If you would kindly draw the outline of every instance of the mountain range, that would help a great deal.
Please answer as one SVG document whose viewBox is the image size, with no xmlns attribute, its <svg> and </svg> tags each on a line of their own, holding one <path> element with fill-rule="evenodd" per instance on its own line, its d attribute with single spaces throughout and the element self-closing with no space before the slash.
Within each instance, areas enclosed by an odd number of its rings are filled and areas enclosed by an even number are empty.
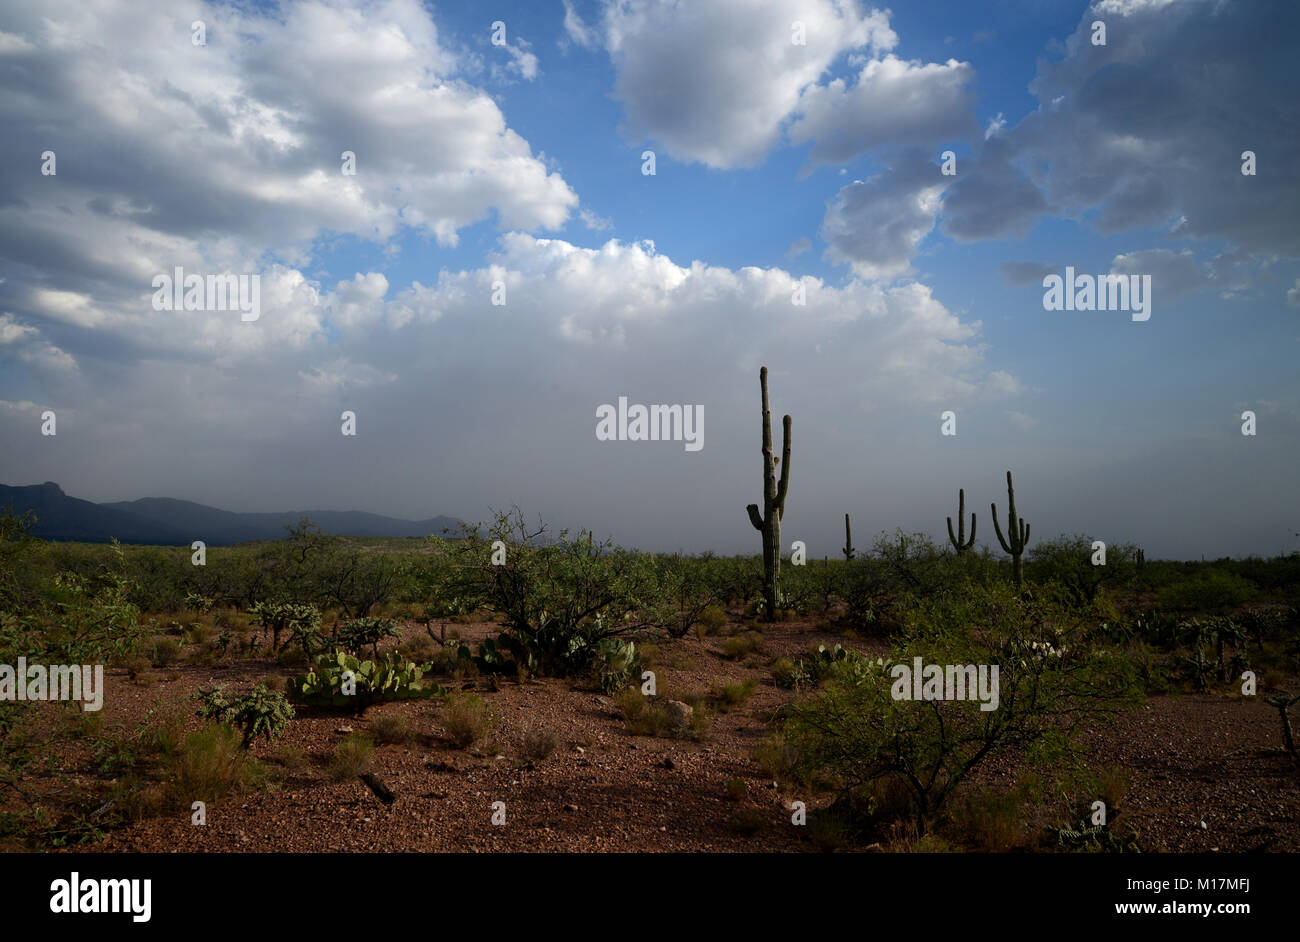
<svg viewBox="0 0 1300 942">
<path fill-rule="evenodd" d="M 310 510 L 290 512 L 258 513 L 231 512 L 188 501 L 166 498 L 144 498 L 132 501 L 97 503 L 68 496 L 57 483 L 48 482 L 39 485 L 21 486 L 0 485 L 0 511 L 33 512 L 37 520 L 28 532 L 43 539 L 61 541 L 108 542 L 115 538 L 123 543 L 158 545 L 188 545 L 199 539 L 207 545 L 227 545 L 249 541 L 284 538 L 287 526 L 295 525 L 304 515 L 328 534 L 364 537 L 422 537 L 460 534 L 460 521 L 443 515 L 416 522 L 357 511 Z"/>
</svg>

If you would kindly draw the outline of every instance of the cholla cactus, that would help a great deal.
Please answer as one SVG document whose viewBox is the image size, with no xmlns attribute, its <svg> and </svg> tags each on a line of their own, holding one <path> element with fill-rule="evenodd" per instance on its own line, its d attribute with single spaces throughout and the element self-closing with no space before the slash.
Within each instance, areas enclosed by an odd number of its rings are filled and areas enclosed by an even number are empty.
<svg viewBox="0 0 1300 942">
<path fill-rule="evenodd" d="M 760 372 L 762 407 L 762 445 L 764 484 L 764 509 L 760 516 L 758 504 L 747 505 L 747 511 L 752 524 L 763 536 L 765 618 L 775 621 L 779 600 L 779 582 L 781 555 L 780 524 L 784 509 L 788 486 L 791 451 L 791 434 L 792 418 L 788 414 L 783 417 L 783 443 L 782 458 L 774 457 L 768 389 L 768 367 L 762 366 Z M 778 464 L 781 472 L 778 481 Z"/>
</svg>

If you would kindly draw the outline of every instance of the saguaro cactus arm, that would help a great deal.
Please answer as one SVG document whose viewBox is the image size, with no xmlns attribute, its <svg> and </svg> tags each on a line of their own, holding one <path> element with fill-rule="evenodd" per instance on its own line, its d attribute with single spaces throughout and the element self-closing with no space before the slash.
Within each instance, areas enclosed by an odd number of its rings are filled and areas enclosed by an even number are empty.
<svg viewBox="0 0 1300 942">
<path fill-rule="evenodd" d="M 783 446 L 781 462 L 780 477 L 775 496 L 775 503 L 779 520 L 783 515 L 784 508 L 788 487 L 791 452 L 792 417 L 788 414 L 783 417 Z"/>
<path fill-rule="evenodd" d="M 775 475 L 768 384 L 767 378 L 768 372 L 767 367 L 763 366 L 760 371 L 761 398 L 762 404 L 762 448 L 765 503 L 776 498 L 777 486 Z"/>
<path fill-rule="evenodd" d="M 757 504 L 749 504 L 746 508 L 751 522 L 755 529 L 760 531 L 763 529 L 764 523 Z"/>
<path fill-rule="evenodd" d="M 964 489 L 959 489 L 959 502 L 958 525 L 955 535 L 951 517 L 947 518 L 947 524 L 950 541 L 959 554 L 973 547 L 976 530 L 976 516 L 974 512 L 971 513 L 971 520 L 970 539 L 966 539 L 964 528 Z"/>
<path fill-rule="evenodd" d="M 1011 471 L 1007 471 L 1008 497 L 1008 529 L 1009 539 L 1004 535 L 998 522 L 995 504 L 991 504 L 991 512 L 998 539 L 1003 548 L 1013 558 L 1013 575 L 1018 588 L 1023 582 L 1023 572 L 1022 557 L 1030 535 L 1030 525 L 1017 514 Z"/>
<path fill-rule="evenodd" d="M 991 503 L 990 507 L 997 538 L 1004 551 L 1009 554 L 1013 553 L 1012 548 L 1008 545 L 998 522 L 996 507 L 996 503 Z"/>
<path fill-rule="evenodd" d="M 1023 519 L 1017 516 L 1014 491 L 1011 472 L 1007 471 L 1008 497 L 1008 531 L 1010 535 L 1010 544 L 1005 537 L 998 522 L 995 503 L 991 503 L 991 512 L 998 539 L 1005 552 L 1014 555 L 1021 553 L 1029 537 L 1029 526 Z"/>
</svg>

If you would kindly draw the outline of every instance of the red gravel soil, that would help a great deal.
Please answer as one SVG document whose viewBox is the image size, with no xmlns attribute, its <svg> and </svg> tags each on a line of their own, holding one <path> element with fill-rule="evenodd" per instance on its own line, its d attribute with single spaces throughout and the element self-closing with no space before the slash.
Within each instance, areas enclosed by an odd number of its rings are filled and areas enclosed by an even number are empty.
<svg viewBox="0 0 1300 942">
<path fill-rule="evenodd" d="M 803 800 L 811 810 L 829 803 L 829 796 L 776 786 L 750 755 L 772 730 L 771 712 L 794 696 L 774 684 L 767 666 L 775 656 L 802 657 L 818 644 L 845 640 L 802 621 L 765 626 L 762 650 L 735 661 L 724 657 L 722 637 L 662 641 L 652 664 L 661 696 L 680 696 L 752 677 L 760 683 L 752 696 L 733 711 L 714 714 L 700 739 L 632 736 L 614 699 L 567 680 L 471 682 L 500 720 L 484 749 L 458 750 L 444 736 L 437 700 L 377 704 L 360 717 L 302 707 L 281 740 L 253 744 L 253 756 L 268 761 L 287 747 L 303 754 L 297 768 L 267 761 L 276 772 L 268 785 L 209 803 L 206 826 L 193 826 L 189 812 L 155 815 L 108 829 L 99 843 L 78 845 L 75 850 L 104 852 L 595 851 L 809 852 L 821 847 L 791 822 L 790 801 Z M 1155 697 L 1092 738 L 1095 763 L 1126 768 L 1132 774 L 1118 819 L 1136 829 L 1144 851 L 1300 852 L 1300 773 L 1282 751 L 1278 711 L 1257 699 L 1184 694 Z M 120 668 L 106 671 L 105 726 L 131 730 L 153 710 L 187 713 L 189 728 L 200 727 L 189 697 L 200 687 L 219 682 L 237 687 L 298 672 L 262 658 L 160 672 L 153 683 L 131 682 Z M 384 805 L 359 778 L 332 783 L 324 766 L 347 731 L 365 732 L 378 717 L 404 716 L 414 736 L 407 744 L 375 746 L 370 768 L 397 798 Z M 113 785 L 71 746 L 53 762 L 58 773 L 31 787 L 106 794 Z M 529 729 L 553 732 L 557 745 L 546 758 L 525 758 L 523 743 Z M 1012 761 L 1003 759 L 981 771 L 982 782 L 1011 784 L 1018 773 Z M 491 624 L 459 625 L 463 637 L 472 643 L 496 630 Z M 495 802 L 504 802 L 505 824 L 492 824 Z"/>
</svg>

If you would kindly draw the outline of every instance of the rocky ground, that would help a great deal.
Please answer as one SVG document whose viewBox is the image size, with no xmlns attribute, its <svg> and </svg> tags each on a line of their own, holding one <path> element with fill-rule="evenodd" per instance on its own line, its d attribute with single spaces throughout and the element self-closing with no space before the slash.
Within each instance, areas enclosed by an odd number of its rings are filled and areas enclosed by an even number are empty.
<svg viewBox="0 0 1300 942">
<path fill-rule="evenodd" d="M 556 678 L 524 683 L 475 681 L 475 688 L 500 719 L 486 748 L 457 750 L 444 738 L 436 700 L 378 704 L 360 717 L 302 708 L 282 740 L 254 745 L 253 754 L 267 760 L 287 749 L 302 756 L 296 767 L 266 763 L 278 773 L 270 785 L 210 804 L 205 827 L 191 825 L 189 813 L 150 817 L 109 830 L 102 842 L 76 849 L 109 852 L 571 851 L 658 852 L 811 851 L 819 848 L 791 819 L 788 803 L 799 798 L 815 809 L 828 798 L 777 787 L 750 756 L 770 731 L 770 713 L 793 695 L 773 684 L 766 666 L 774 656 L 801 657 L 818 644 L 844 640 L 804 622 L 765 627 L 762 651 L 735 661 L 723 656 L 723 638 L 687 639 L 662 643 L 653 662 L 661 695 L 679 696 L 751 677 L 760 681 L 753 696 L 733 712 L 715 714 L 701 740 L 632 736 L 614 699 Z M 1129 769 L 1132 776 L 1116 820 L 1137 829 L 1143 851 L 1300 851 L 1300 774 L 1278 748 L 1282 737 L 1276 710 L 1261 702 L 1215 695 L 1158 696 L 1092 739 L 1096 762 Z M 245 660 L 213 667 L 182 666 L 157 672 L 152 683 L 131 682 L 122 670 L 107 671 L 104 723 L 129 730 L 152 710 L 193 712 L 192 692 L 213 682 L 240 686 L 295 673 L 268 660 Z M 343 736 L 396 713 L 405 716 L 415 737 L 405 744 L 376 746 L 370 768 L 398 798 L 386 806 L 358 778 L 334 784 L 323 767 Z M 106 787 L 101 775 L 69 754 L 59 788 Z M 524 758 L 523 739 L 529 729 L 554 732 L 557 747 L 546 759 Z M 1012 759 L 993 764 L 980 775 L 985 783 L 1011 783 L 1018 774 Z M 459 626 L 467 641 L 485 637 L 495 626 L 474 624 Z M 505 804 L 506 825 L 491 824 L 495 801 Z"/>
</svg>

